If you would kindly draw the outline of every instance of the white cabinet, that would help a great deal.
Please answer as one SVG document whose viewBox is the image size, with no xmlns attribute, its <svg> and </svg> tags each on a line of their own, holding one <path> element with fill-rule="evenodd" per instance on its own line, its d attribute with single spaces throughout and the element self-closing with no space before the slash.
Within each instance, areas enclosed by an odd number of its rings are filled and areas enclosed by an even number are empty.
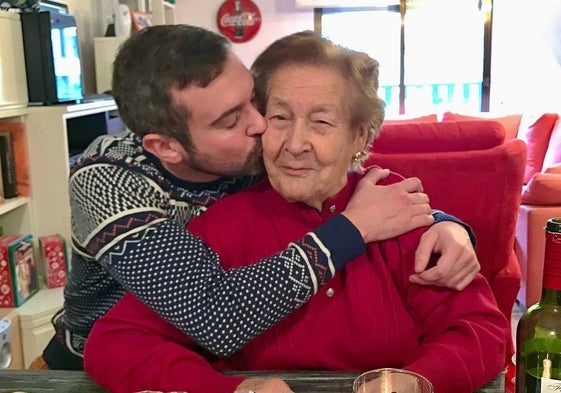
<svg viewBox="0 0 561 393">
<path fill-rule="evenodd" d="M 34 359 L 40 355 L 54 334 L 54 330 L 51 321 L 52 316 L 63 306 L 63 288 L 54 288 L 52 289 L 43 289 L 18 308 L 19 320 L 21 332 L 21 342 L 23 357 L 23 364 L 26 369 Z"/>
</svg>

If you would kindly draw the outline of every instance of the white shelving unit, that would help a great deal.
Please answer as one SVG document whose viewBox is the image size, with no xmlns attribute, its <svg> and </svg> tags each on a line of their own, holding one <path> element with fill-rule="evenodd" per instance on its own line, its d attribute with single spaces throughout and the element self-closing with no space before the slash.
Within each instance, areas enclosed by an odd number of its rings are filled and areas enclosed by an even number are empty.
<svg viewBox="0 0 561 393">
<path fill-rule="evenodd" d="M 0 75 L 0 130 L 3 123 L 24 122 L 27 111 L 27 89 L 20 15 L 16 13 L 6 12 L 0 12 L 0 34 L 3 38 L 0 45 L 1 70 Z M 6 200 L 0 204 L 0 224 L 3 228 L 5 233 L 32 233 L 30 206 L 30 197 L 19 197 Z"/>
<path fill-rule="evenodd" d="M 117 110 L 114 100 L 105 100 L 90 103 L 35 107 L 30 107 L 26 118 L 27 140 L 29 152 L 29 172 L 33 195 L 30 202 L 33 213 L 32 223 L 36 237 L 54 234 L 61 234 L 69 246 L 71 242 L 70 209 L 70 204 L 68 192 L 69 160 L 70 155 L 69 142 L 69 123 L 74 119 L 78 119 L 86 124 L 99 120 L 98 116 L 109 116 L 109 112 Z"/>
<path fill-rule="evenodd" d="M 35 240 L 44 235 L 61 234 L 65 239 L 69 248 L 71 243 L 70 204 L 68 192 L 69 160 L 69 130 L 71 121 L 80 121 L 82 125 L 104 123 L 108 126 L 109 112 L 117 110 L 114 100 L 107 100 L 81 104 L 29 107 L 25 117 L 26 132 L 29 160 L 29 174 L 32 192 L 31 198 L 20 198 L 6 202 L 5 206 L 0 206 L 0 213 L 5 209 L 9 212 L 0 216 L 0 223 L 13 215 L 12 221 L 5 225 L 16 226 L 18 220 L 27 223 L 28 232 L 34 233 Z M 25 368 L 40 354 L 54 333 L 51 321 L 52 316 L 63 306 L 63 288 L 48 289 L 44 288 L 17 309 L 19 316 L 22 346 L 22 361 Z"/>
<path fill-rule="evenodd" d="M 175 6 L 176 5 L 164 0 L 152 0 L 152 22 L 154 25 L 171 24 L 176 24 L 175 13 Z"/>
<path fill-rule="evenodd" d="M 96 92 L 101 94 L 110 90 L 111 86 L 112 72 L 113 70 L 112 65 L 118 49 L 127 37 L 122 36 L 118 37 L 94 37 L 94 51 L 95 65 L 96 87 Z M 176 24 L 175 9 L 176 5 L 164 0 L 119 0 L 120 3 L 128 5 L 130 9 L 147 13 L 151 15 L 151 20 L 153 25 L 171 24 Z"/>
<path fill-rule="evenodd" d="M 0 35 L 3 39 L 0 43 L 0 130 L 5 123 L 24 123 L 27 113 L 27 104 L 28 100 L 20 17 L 18 13 L 0 12 Z M 14 234 L 33 233 L 31 214 L 31 205 L 29 197 L 18 197 L 5 200 L 0 204 L 0 224 L 5 232 Z M 12 360 L 9 368 L 20 369 L 24 367 L 23 356 L 23 347 L 19 319 L 19 310 L 15 308 L 0 308 L 0 318 L 8 318 L 11 323 L 11 342 Z M 16 159 L 24 159 L 28 157 L 16 157 Z"/>
</svg>

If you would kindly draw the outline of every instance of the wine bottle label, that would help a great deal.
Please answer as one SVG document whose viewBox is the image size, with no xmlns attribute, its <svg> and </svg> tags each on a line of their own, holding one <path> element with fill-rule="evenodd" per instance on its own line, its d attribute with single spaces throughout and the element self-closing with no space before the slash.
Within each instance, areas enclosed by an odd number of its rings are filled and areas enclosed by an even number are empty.
<svg viewBox="0 0 561 393">
<path fill-rule="evenodd" d="M 556 290 L 561 290 L 561 234 L 553 232 L 546 231 L 546 245 L 544 263 L 543 284 L 545 288 Z"/>
<path fill-rule="evenodd" d="M 559 380 L 552 379 L 548 378 L 541 378 L 541 388 L 540 392 L 543 393 L 551 393 L 555 392 L 558 393 L 561 389 L 561 381 Z"/>
</svg>

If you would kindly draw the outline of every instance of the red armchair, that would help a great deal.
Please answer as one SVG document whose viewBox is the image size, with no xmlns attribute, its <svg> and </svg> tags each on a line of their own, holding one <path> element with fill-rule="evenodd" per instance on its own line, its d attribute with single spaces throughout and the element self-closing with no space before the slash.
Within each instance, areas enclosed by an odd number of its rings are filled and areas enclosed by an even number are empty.
<svg viewBox="0 0 561 393">
<path fill-rule="evenodd" d="M 488 280 L 501 310 L 509 320 L 520 286 L 521 272 L 513 250 L 517 217 L 520 203 L 526 157 L 526 147 L 523 141 L 515 139 L 505 142 L 505 131 L 500 123 L 488 120 L 472 121 L 397 124 L 384 125 L 380 135 L 374 142 L 371 155 L 365 165 L 376 165 L 393 170 L 407 177 L 415 176 L 421 179 L 425 192 L 429 195 L 431 206 L 456 216 L 471 226 L 477 238 L 476 253 L 481 265 L 481 272 Z"/>
</svg>

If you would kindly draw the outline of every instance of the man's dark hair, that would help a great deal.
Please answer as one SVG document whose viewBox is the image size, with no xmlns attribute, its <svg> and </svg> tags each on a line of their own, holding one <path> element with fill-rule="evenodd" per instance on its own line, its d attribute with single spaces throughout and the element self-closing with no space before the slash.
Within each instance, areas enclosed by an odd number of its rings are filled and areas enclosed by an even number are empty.
<svg viewBox="0 0 561 393">
<path fill-rule="evenodd" d="M 202 28 L 186 25 L 160 25 L 145 28 L 131 36 L 120 48 L 113 65 L 112 92 L 118 106 L 121 118 L 130 130 L 141 137 L 150 133 L 157 133 L 173 137 L 185 146 L 191 147 L 187 124 L 190 113 L 188 108 L 179 107 L 172 99 L 171 92 L 175 89 L 180 90 L 190 85 L 205 87 L 222 72 L 231 50 L 229 41 L 223 36 Z"/>
</svg>

